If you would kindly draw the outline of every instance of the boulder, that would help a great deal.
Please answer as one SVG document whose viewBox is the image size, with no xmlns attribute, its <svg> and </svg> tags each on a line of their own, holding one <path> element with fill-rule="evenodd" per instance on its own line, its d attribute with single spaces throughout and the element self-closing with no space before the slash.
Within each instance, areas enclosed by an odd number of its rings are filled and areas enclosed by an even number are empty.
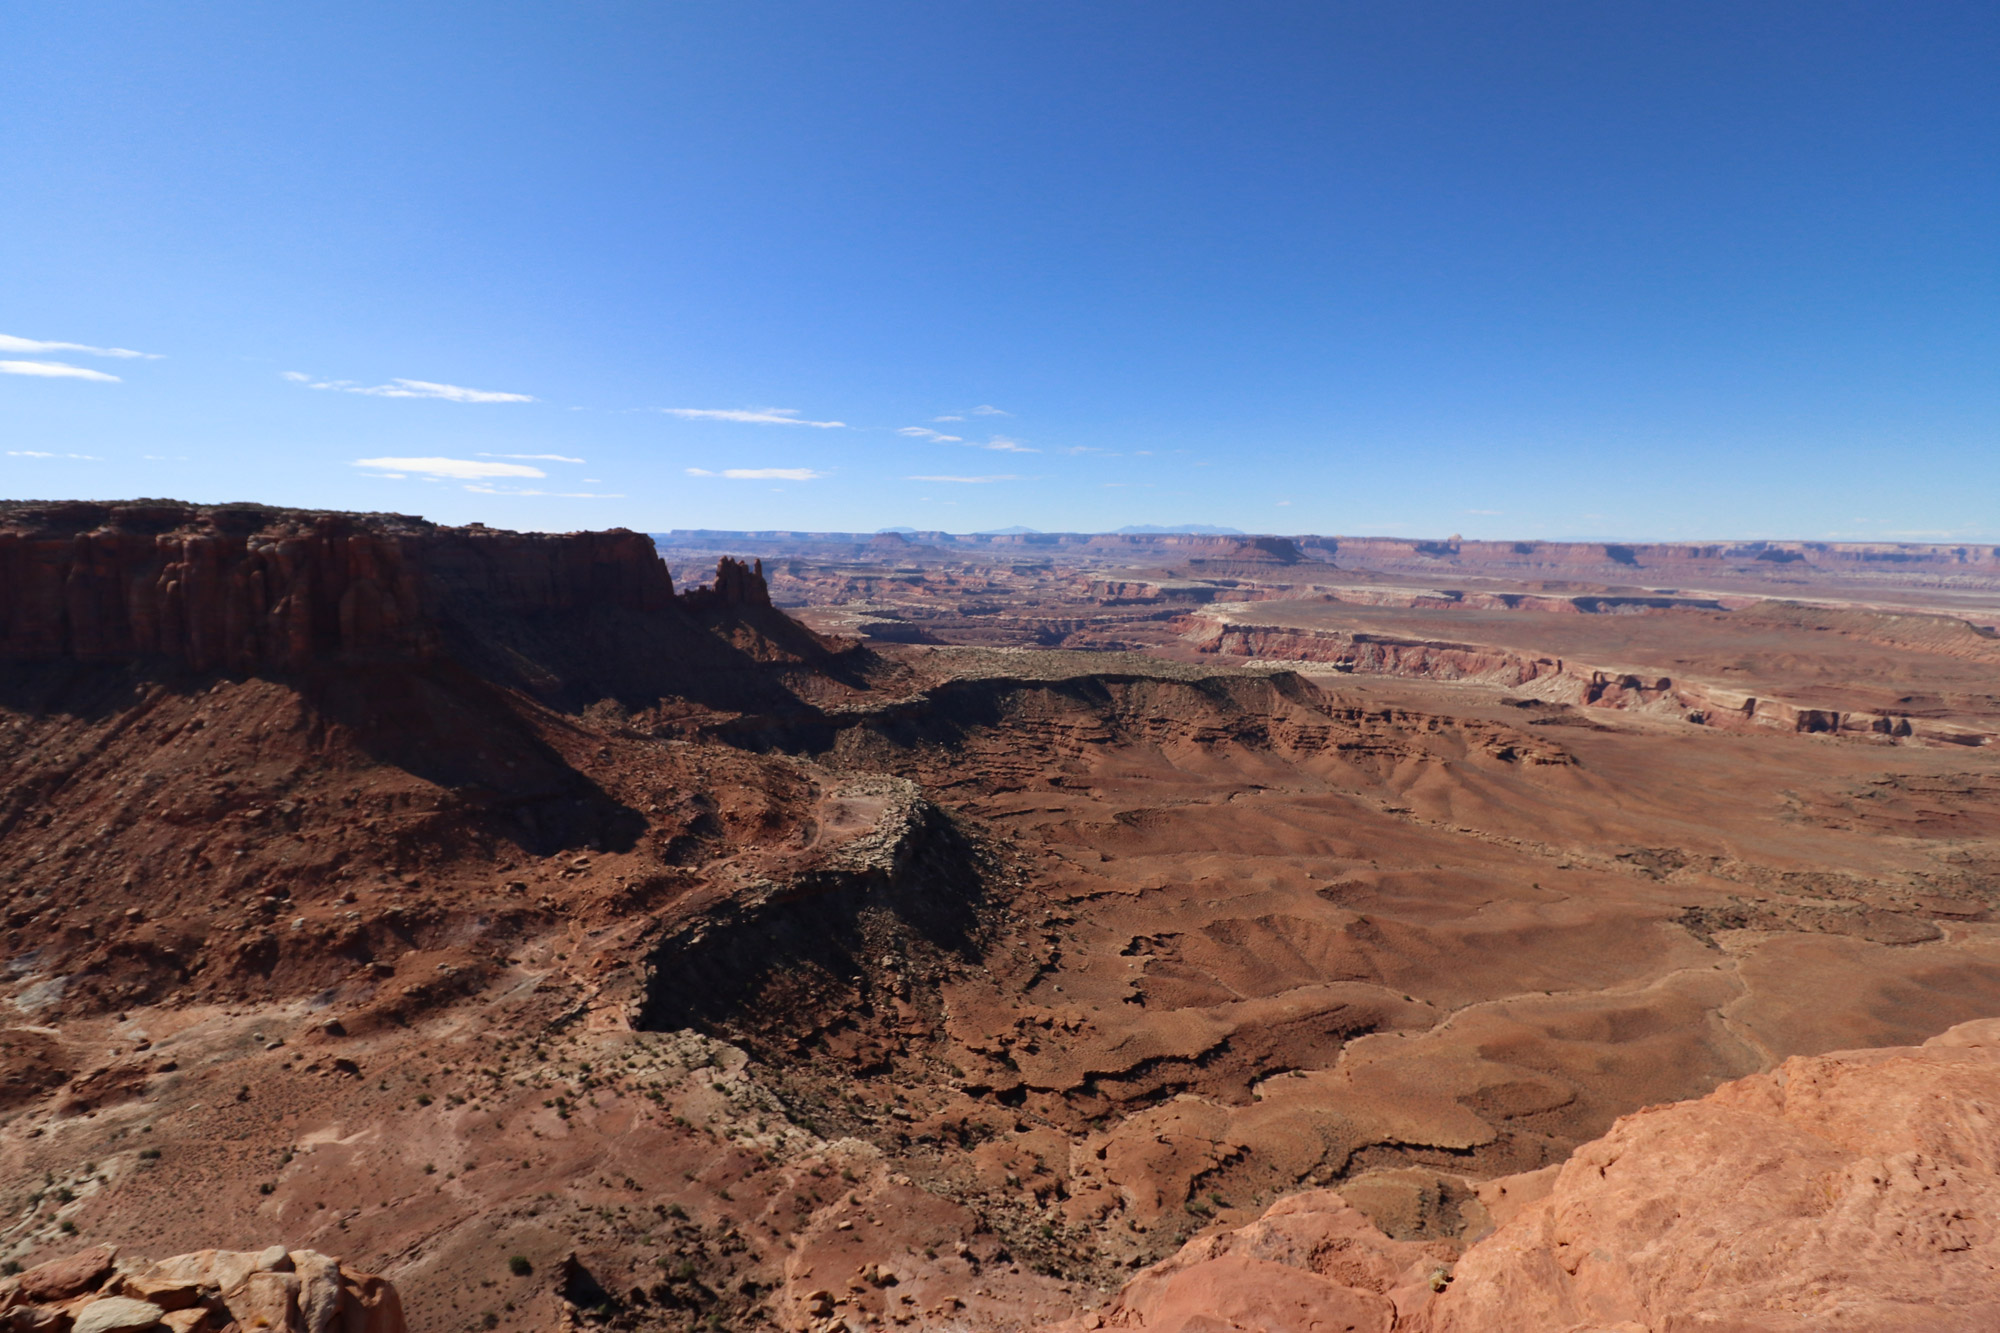
<svg viewBox="0 0 2000 1333">
<path fill-rule="evenodd" d="M 407 1333 L 394 1285 L 377 1276 L 345 1269 L 337 1260 L 317 1252 L 273 1246 L 261 1251 L 196 1251 L 155 1262 L 126 1260 L 111 1283 L 113 1250 L 95 1250 L 36 1268 L 16 1281 L 16 1286 L 33 1276 L 35 1291 L 49 1293 L 35 1298 L 43 1304 L 21 1304 L 27 1292 L 15 1289 L 12 1309 L 0 1301 L 0 1330 L 45 1330 L 63 1333 L 73 1313 L 80 1329 L 88 1311 L 100 1333 L 162 1325 L 174 1333 L 198 1333 L 230 1326 L 273 1333 Z M 85 1294 L 102 1288 L 95 1300 Z"/>
<path fill-rule="evenodd" d="M 238 1284 L 222 1293 L 222 1302 L 235 1321 L 245 1329 L 283 1330 L 287 1333 L 304 1333 L 304 1323 L 298 1303 L 302 1285 L 296 1274 L 256 1270 Z"/>
<path fill-rule="evenodd" d="M 328 1333 L 336 1328 L 345 1294 L 338 1262 L 324 1255 L 311 1251 L 294 1251 L 288 1256 L 293 1269 L 300 1281 L 298 1308 L 305 1333 Z"/>
<path fill-rule="evenodd" d="M 71 1333 L 133 1333 L 156 1326 L 165 1312 L 156 1304 L 121 1296 L 98 1297 L 75 1312 Z"/>
<path fill-rule="evenodd" d="M 98 1288 L 112 1271 L 117 1254 L 116 1247 L 104 1246 L 35 1266 L 20 1275 L 18 1289 L 21 1296 L 31 1302 L 46 1303 L 66 1300 Z"/>
<path fill-rule="evenodd" d="M 167 1276 L 156 1270 L 151 1269 L 122 1275 L 117 1285 L 118 1294 L 154 1304 L 169 1312 L 187 1309 L 198 1303 L 203 1292 L 202 1284 L 196 1281 Z"/>
</svg>

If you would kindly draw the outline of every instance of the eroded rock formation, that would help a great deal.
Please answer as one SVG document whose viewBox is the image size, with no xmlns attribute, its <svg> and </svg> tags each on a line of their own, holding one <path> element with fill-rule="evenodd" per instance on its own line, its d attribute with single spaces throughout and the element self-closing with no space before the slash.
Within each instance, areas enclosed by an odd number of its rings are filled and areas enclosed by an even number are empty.
<svg viewBox="0 0 2000 1333">
<path fill-rule="evenodd" d="M 261 1252 L 202 1250 L 155 1262 L 119 1256 L 116 1247 L 102 1246 L 36 1266 L 0 1283 L 0 1318 L 9 1329 L 32 1329 L 39 1333 L 141 1333 L 145 1330 L 197 1333 L 226 1329 L 294 1333 L 405 1333 L 406 1326 L 396 1288 L 382 1277 L 354 1271 L 323 1254 L 275 1245 Z"/>
</svg>

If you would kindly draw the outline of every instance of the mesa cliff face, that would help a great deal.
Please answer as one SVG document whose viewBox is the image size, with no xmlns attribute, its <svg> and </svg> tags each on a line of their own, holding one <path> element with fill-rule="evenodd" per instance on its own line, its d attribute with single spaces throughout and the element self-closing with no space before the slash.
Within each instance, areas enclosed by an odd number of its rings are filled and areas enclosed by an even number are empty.
<svg viewBox="0 0 2000 1333">
<path fill-rule="evenodd" d="M 439 650 L 439 617 L 458 604 L 512 616 L 592 608 L 657 613 L 676 602 L 671 575 L 645 536 L 620 530 L 554 536 L 444 527 L 397 515 L 351 515 L 253 507 L 141 503 L 0 506 L 0 657 L 108 661 L 156 656 L 199 670 L 299 670 L 314 662 L 340 660 L 422 660 Z M 713 600 L 757 601 L 762 581 L 743 573 L 707 594 Z"/>
<path fill-rule="evenodd" d="M 1176 619 L 1186 641 L 1204 654 L 1327 664 L 1339 672 L 1477 683 L 1531 691 L 1540 700 L 1583 707 L 1638 711 L 1718 729 L 1909 738 L 1932 744 L 1971 747 L 1991 745 L 1996 737 L 1987 731 L 1886 710 L 1818 706 L 1709 682 L 1652 674 L 1495 645 L 1401 638 L 1357 630 L 1256 623 L 1228 609 L 1211 608 Z M 1971 645 L 1951 645 L 1962 654 L 1994 648 L 1967 626 L 1961 626 Z"/>
<path fill-rule="evenodd" d="M 195 986 L 280 991 L 323 984 L 352 966 L 456 928 L 443 919 L 519 923 L 529 914 L 518 900 L 489 901 L 499 864 L 522 852 L 637 846 L 648 831 L 682 849 L 700 844 L 679 821 L 622 804 L 595 777 L 597 741 L 573 720 L 596 704 L 668 731 L 751 710 L 781 718 L 815 714 L 785 683 L 800 663 L 833 660 L 834 648 L 773 610 L 758 567 L 723 559 L 714 585 L 680 594 L 647 537 L 623 531 L 546 535 L 441 527 L 408 517 L 151 502 L 0 505 L 0 703 L 13 723 L 0 736 L 0 890 L 8 948 L 36 954 L 50 970 L 52 1002 L 85 1010 Z M 462 887 L 449 912 L 413 935 L 406 919 L 385 925 L 378 903 L 349 907 L 357 882 L 415 856 Z M 208 915 L 245 894 L 291 911 L 288 928 L 265 932 L 262 917 L 209 932 Z"/>
</svg>

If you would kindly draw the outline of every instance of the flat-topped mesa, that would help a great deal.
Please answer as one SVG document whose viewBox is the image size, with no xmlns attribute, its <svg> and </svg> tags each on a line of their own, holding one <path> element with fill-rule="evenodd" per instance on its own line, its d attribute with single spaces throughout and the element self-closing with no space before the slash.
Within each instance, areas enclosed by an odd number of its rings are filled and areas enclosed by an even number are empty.
<svg viewBox="0 0 2000 1333">
<path fill-rule="evenodd" d="M 565 614 L 657 613 L 679 605 L 770 604 L 761 571 L 725 559 L 715 586 L 684 602 L 649 537 L 622 529 L 554 535 L 442 526 L 407 516 L 291 510 L 252 505 L 200 506 L 166 502 L 0 504 L 0 658 L 93 661 L 163 659 L 197 670 L 295 670 L 324 661 L 414 662 L 436 656 L 445 641 L 440 621 Z"/>
</svg>

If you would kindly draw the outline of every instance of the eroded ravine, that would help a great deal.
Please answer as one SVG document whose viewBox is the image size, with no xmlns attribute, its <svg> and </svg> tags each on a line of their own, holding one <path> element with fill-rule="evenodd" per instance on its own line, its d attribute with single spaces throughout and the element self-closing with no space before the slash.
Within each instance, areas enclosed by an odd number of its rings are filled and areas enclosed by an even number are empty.
<svg viewBox="0 0 2000 1333">
<path fill-rule="evenodd" d="M 1334 1184 L 1405 1232 L 1456 1228 L 1464 1182 L 1554 1163 L 1636 1106 L 1690 1097 L 1817 1044 L 1789 1017 L 1808 1007 L 1852 1041 L 1916 1040 L 1995 1003 L 1983 889 L 1908 842 L 1861 871 L 1817 831 L 1772 829 L 1780 804 L 1744 812 L 1726 785 L 1676 820 L 1710 832 L 1668 852 L 1633 840 L 1714 761 L 1756 756 L 1764 783 L 1810 768 L 1792 752 L 1721 737 L 1737 754 L 1685 753 L 1657 775 L 1669 790 L 1619 788 L 1613 731 L 1551 741 L 1500 723 L 1364 709 L 1291 677 L 1167 675 L 966 680 L 881 718 L 858 716 L 814 754 L 832 772 L 851 764 L 898 773 L 910 800 L 953 811 L 991 855 L 912 873 L 901 890 L 872 889 L 873 933 L 798 908 L 820 892 L 811 873 L 758 899 L 761 925 L 736 924 L 711 959 L 745 959 L 734 978 L 688 970 L 702 996 L 731 995 L 730 1014 L 760 1013 L 763 1035 L 741 1029 L 803 1120 L 871 1140 L 921 1182 L 968 1204 L 1039 1265 L 1089 1279 L 1160 1253 L 1213 1216 L 1239 1216 L 1302 1184 Z M 986 901 L 985 933 L 932 966 L 909 961 L 936 893 Z M 685 1006 L 651 1013 L 725 1034 L 741 1019 Z M 871 1118 L 853 1103 L 900 1105 L 930 1087 L 923 1115 Z M 1805 950 L 1812 966 L 1770 967 L 1766 958 Z M 843 980 L 816 990 L 799 979 L 820 972 Z"/>
</svg>

